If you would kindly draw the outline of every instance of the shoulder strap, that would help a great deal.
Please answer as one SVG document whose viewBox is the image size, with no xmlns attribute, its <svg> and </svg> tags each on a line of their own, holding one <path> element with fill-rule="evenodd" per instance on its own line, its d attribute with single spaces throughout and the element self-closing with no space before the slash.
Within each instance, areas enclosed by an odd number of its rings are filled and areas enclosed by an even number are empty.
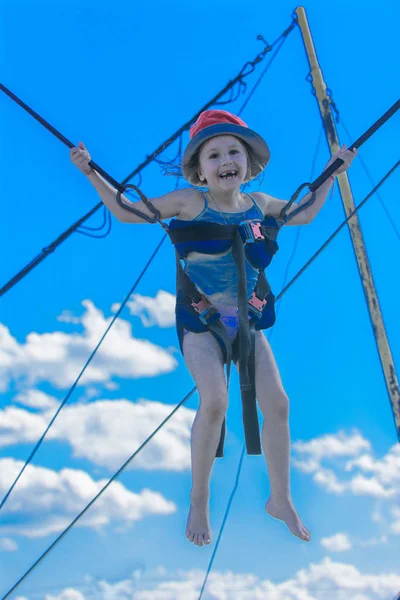
<svg viewBox="0 0 400 600">
<path fill-rule="evenodd" d="M 251 194 L 247 193 L 247 194 L 251 199 L 253 203 L 254 206 L 259 210 L 263 217 L 264 217 L 264 214 L 261 208 Z"/>
</svg>

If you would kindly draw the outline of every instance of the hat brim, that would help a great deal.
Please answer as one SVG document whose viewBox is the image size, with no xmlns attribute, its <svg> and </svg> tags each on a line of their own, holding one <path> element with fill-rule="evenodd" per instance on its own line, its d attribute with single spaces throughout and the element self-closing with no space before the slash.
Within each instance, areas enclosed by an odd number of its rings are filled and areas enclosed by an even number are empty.
<svg viewBox="0 0 400 600">
<path fill-rule="evenodd" d="M 220 123 L 204 128 L 190 141 L 185 150 L 182 159 L 182 173 L 186 180 L 193 184 L 199 179 L 194 167 L 188 164 L 194 153 L 198 150 L 200 146 L 213 137 L 220 135 L 232 135 L 246 142 L 251 149 L 253 153 L 255 161 L 251 166 L 251 176 L 245 180 L 250 181 L 262 172 L 269 160 L 270 156 L 269 148 L 263 138 L 254 131 L 246 127 L 229 123 Z"/>
</svg>

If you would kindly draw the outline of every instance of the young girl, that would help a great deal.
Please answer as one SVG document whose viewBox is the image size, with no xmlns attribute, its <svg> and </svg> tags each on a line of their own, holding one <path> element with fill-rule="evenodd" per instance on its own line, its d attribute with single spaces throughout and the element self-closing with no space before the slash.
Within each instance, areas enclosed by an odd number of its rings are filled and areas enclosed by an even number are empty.
<svg viewBox="0 0 400 600">
<path fill-rule="evenodd" d="M 183 175 L 192 187 L 174 191 L 150 200 L 163 219 L 177 218 L 186 221 L 212 221 L 223 224 L 234 224 L 253 219 L 263 220 L 266 215 L 278 218 L 287 201 L 279 200 L 263 192 L 245 193 L 241 191 L 242 184 L 255 178 L 268 165 L 269 151 L 264 140 L 235 115 L 223 110 L 210 110 L 202 113 L 190 131 L 190 141 L 183 155 L 182 166 Z M 220 345 L 210 331 L 199 333 L 185 330 L 182 345 L 184 360 L 198 388 L 201 403 L 192 427 L 191 446 L 192 476 L 191 503 L 186 533 L 187 538 L 199 547 L 211 542 L 209 515 L 209 486 L 211 472 L 228 404 L 223 355 Z M 257 400 L 264 419 L 262 429 L 262 444 L 269 474 L 271 491 L 265 510 L 272 516 L 285 522 L 292 533 L 304 541 L 310 541 L 310 533 L 297 514 L 291 498 L 289 468 L 290 439 L 288 421 L 289 404 L 271 348 L 262 331 L 255 331 L 255 379 Z M 185 260 L 185 271 L 196 286 L 218 310 L 230 340 L 234 340 L 238 331 L 238 278 L 236 266 L 230 250 L 222 254 L 214 255 L 191 252 Z M 116 190 L 89 166 L 90 156 L 81 141 L 78 148 L 71 149 L 71 160 L 88 178 L 99 194 L 104 203 L 118 220 L 125 223 L 146 223 L 143 219 L 120 206 L 116 199 Z M 313 203 L 288 221 L 287 225 L 303 225 L 311 222 L 322 207 L 335 177 L 349 167 L 356 153 L 348 150 L 343 146 L 328 162 L 327 167 L 338 157 L 345 161 L 334 174 L 317 189 Z M 246 265 L 248 299 L 252 294 L 256 281 L 256 272 L 250 265 Z M 154 216 L 142 201 L 131 205 L 147 215 Z M 311 198 L 309 192 L 299 204 L 291 206 L 287 215 Z M 125 204 L 131 204 L 127 196 L 121 196 Z M 206 192 L 199 191 L 198 187 L 207 188 Z"/>
</svg>

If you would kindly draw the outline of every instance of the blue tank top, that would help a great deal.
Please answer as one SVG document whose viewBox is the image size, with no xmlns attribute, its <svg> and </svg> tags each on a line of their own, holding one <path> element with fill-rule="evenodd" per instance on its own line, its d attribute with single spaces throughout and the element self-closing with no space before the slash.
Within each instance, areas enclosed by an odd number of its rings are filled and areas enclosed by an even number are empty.
<svg viewBox="0 0 400 600">
<path fill-rule="evenodd" d="M 199 290 L 207 296 L 211 303 L 218 305 L 222 304 L 228 306 L 237 307 L 238 281 L 237 269 L 230 249 L 226 253 L 215 255 L 208 255 L 192 252 L 186 257 L 184 270 Z M 209 207 L 207 200 L 204 194 L 205 204 L 203 210 L 198 216 L 187 222 L 210 221 L 223 224 L 239 224 L 242 220 L 259 219 L 264 219 L 264 215 L 254 199 L 248 194 L 254 204 L 243 213 L 219 212 Z M 246 260 L 247 292 L 248 298 L 250 298 L 257 282 L 258 272 Z"/>
</svg>

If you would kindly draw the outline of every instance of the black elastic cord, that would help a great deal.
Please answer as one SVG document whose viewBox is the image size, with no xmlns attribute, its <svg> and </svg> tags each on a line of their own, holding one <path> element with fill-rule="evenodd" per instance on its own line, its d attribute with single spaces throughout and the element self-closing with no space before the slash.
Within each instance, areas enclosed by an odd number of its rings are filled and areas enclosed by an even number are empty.
<svg viewBox="0 0 400 600">
<path fill-rule="evenodd" d="M 165 141 L 153 152 L 131 173 L 120 184 L 93 161 L 88 162 L 91 166 L 122 194 L 125 189 L 124 184 L 138 174 L 169 146 L 183 134 L 197 119 L 201 113 L 214 105 L 232 88 L 239 82 L 245 83 L 242 80 L 255 70 L 257 64 L 262 61 L 265 55 L 272 50 L 275 44 L 280 41 L 283 35 L 287 36 L 294 27 L 294 21 L 273 44 L 268 46 L 251 61 L 247 62 L 236 77 L 232 80 L 213 98 L 204 106 L 188 121 L 183 125 L 169 138 Z M 85 221 L 104 205 L 101 201 L 85 215 L 72 225 L 55 240 L 43 249 L 41 253 L 0 288 L 0 297 L 8 291 L 37 266 L 81 225 Z M 63 143 L 70 148 L 75 147 L 70 141 L 6 87 L 0 83 L 0 89 L 54 135 Z M 147 220 L 143 213 L 137 215 Z M 126 204 L 120 206 L 127 208 Z M 250 68 L 245 72 L 248 65 Z"/>
<path fill-rule="evenodd" d="M 334 162 L 322 172 L 320 176 L 312 183 L 306 182 L 300 185 L 282 210 L 279 218 L 285 221 L 306 208 L 313 203 L 315 196 L 312 195 L 311 199 L 304 203 L 291 213 L 290 217 L 288 217 L 287 212 L 298 197 L 302 189 L 309 187 L 310 192 L 314 192 L 345 162 L 337 157 Z M 400 100 L 399 100 L 388 110 L 363 134 L 352 144 L 350 145 L 349 150 L 352 150 L 358 148 L 374 134 L 400 107 Z"/>
<path fill-rule="evenodd" d="M 121 313 L 127 302 L 139 283 L 167 236 L 167 234 L 165 234 L 159 243 L 139 276 L 121 304 L 121 305 L 108 326 L 94 350 L 93 350 L 86 363 L 82 369 L 78 377 L 61 403 L 53 417 L 39 440 L 34 447 L 21 470 L 3 499 L 0 504 L 0 510 L 1 510 L 26 468 L 31 462 L 43 441 L 47 433 L 53 424 L 62 409 L 68 400 L 96 353 L 102 342 L 118 317 Z"/>
<path fill-rule="evenodd" d="M 382 197 L 379 192 L 376 193 L 377 197 L 383 209 L 396 237 L 400 242 L 400 232 L 393 219 Z M 361 155 L 359 155 L 357 159 L 362 167 L 368 178 L 371 185 L 375 186 L 374 180 L 366 164 Z M 352 137 L 349 132 L 342 117 L 341 118 L 341 125 L 346 134 L 349 139 Z"/>
<path fill-rule="evenodd" d="M 44 559 L 69 531 L 111 484 L 129 464 L 135 457 L 167 422 L 175 413 L 193 394 L 197 388 L 195 386 L 171 412 L 166 418 L 143 443 L 122 466 L 103 487 L 89 503 L 57 538 L 51 545 L 5 595 L 1 600 L 6 600 Z"/>
<path fill-rule="evenodd" d="M 400 166 L 400 161 L 398 161 L 386 174 L 371 191 L 350 214 L 333 233 L 319 249 L 282 290 L 276 298 L 277 302 L 283 295 L 308 267 L 336 236 L 339 232 L 367 201 L 395 171 Z"/>
</svg>

